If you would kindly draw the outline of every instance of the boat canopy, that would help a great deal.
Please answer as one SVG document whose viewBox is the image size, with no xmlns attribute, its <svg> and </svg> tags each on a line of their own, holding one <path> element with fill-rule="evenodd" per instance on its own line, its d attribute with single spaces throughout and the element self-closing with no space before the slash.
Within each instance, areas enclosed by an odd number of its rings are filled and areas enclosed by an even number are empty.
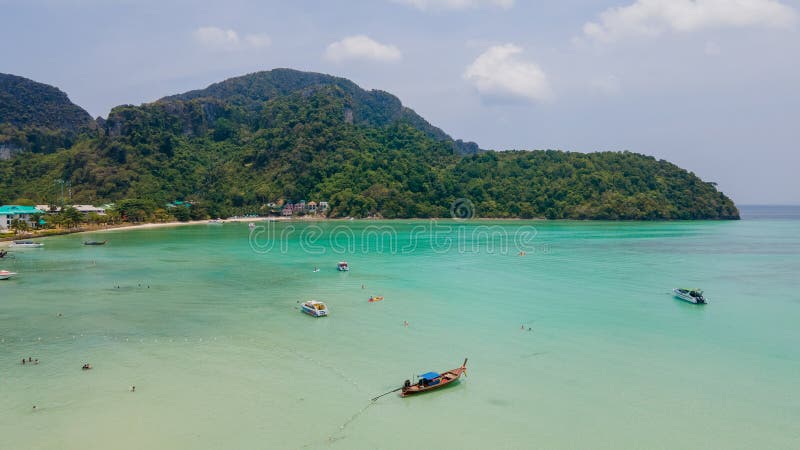
<svg viewBox="0 0 800 450">
<path fill-rule="evenodd" d="M 429 372 L 419 376 L 419 378 L 428 380 L 430 381 L 440 377 L 440 374 L 435 372 Z"/>
</svg>

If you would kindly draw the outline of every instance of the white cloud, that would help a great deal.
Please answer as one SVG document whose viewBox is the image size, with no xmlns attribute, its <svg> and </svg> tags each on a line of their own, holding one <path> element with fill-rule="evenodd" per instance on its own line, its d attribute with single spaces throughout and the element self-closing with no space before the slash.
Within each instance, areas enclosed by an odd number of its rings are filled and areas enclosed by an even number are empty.
<svg viewBox="0 0 800 450">
<path fill-rule="evenodd" d="M 512 43 L 492 47 L 476 58 L 474 62 L 466 68 L 463 77 L 474 85 L 481 94 L 489 97 L 512 98 L 520 98 L 530 101 L 539 102 L 548 101 L 553 98 L 553 94 L 544 71 L 535 63 L 519 59 L 518 55 L 524 50 Z"/>
<path fill-rule="evenodd" d="M 212 26 L 200 27 L 193 32 L 193 36 L 196 42 L 210 49 L 220 51 L 238 51 L 250 49 L 255 49 L 268 47 L 271 43 L 270 37 L 265 34 L 249 34 L 242 37 L 234 30 L 228 29 L 224 29 Z"/>
<path fill-rule="evenodd" d="M 328 45 L 325 54 L 325 58 L 334 62 L 342 62 L 348 60 L 366 60 L 382 62 L 396 62 L 402 60 L 402 53 L 396 46 L 383 44 L 374 40 L 367 36 L 363 35 L 357 35 L 348 37 Z"/>
<path fill-rule="evenodd" d="M 516 0 L 392 0 L 395 2 L 409 5 L 421 10 L 457 10 L 472 9 L 486 6 L 507 9 L 511 8 L 514 4 Z"/>
<path fill-rule="evenodd" d="M 587 22 L 583 28 L 584 36 L 599 42 L 613 42 L 627 37 L 648 36 L 656 36 L 666 32 L 691 32 L 709 28 L 744 27 L 784 28 L 793 26 L 797 20 L 797 14 L 794 9 L 775 0 L 639 0 L 627 6 L 611 8 L 601 13 L 597 22 Z"/>
</svg>

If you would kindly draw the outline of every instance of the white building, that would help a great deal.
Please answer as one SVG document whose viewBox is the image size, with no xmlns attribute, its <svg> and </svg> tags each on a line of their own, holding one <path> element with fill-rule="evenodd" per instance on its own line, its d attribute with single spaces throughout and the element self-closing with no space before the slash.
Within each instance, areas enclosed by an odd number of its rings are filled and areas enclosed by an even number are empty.
<svg viewBox="0 0 800 450">
<path fill-rule="evenodd" d="M 22 220 L 28 223 L 29 227 L 35 225 L 31 220 L 31 216 L 35 214 L 43 214 L 43 211 L 31 206 L 8 205 L 0 206 L 0 231 L 8 231 L 11 225 L 14 220 Z"/>
</svg>

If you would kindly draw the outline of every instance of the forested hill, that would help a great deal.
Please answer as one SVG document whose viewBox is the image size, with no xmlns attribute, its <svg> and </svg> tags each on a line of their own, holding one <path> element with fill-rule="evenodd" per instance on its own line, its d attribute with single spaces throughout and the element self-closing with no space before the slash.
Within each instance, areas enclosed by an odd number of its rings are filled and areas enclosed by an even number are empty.
<svg viewBox="0 0 800 450">
<path fill-rule="evenodd" d="M 269 204 L 304 200 L 329 201 L 332 217 L 379 215 L 386 217 L 449 217 L 451 204 L 458 199 L 470 200 L 478 217 L 496 217 L 654 220 L 659 219 L 738 219 L 737 207 L 713 185 L 670 163 L 628 152 L 578 153 L 554 151 L 483 152 L 474 144 L 458 143 L 401 104 L 397 98 L 382 91 L 366 91 L 347 80 L 326 75 L 279 69 L 226 80 L 204 89 L 170 97 L 139 106 L 124 105 L 114 108 L 96 130 L 85 130 L 71 147 L 48 153 L 29 153 L 0 163 L 0 203 L 53 202 L 56 196 L 54 179 L 71 183 L 72 203 L 96 203 L 141 198 L 155 207 L 176 199 L 193 201 L 197 217 L 269 212 Z M 472 149 L 472 154 L 464 154 L 464 145 Z"/>
<path fill-rule="evenodd" d="M 40 152 L 50 152 L 73 145 L 79 132 L 97 126 L 91 116 L 85 110 L 71 102 L 65 93 L 54 87 L 19 76 L 0 73 L 0 159 L 6 159 L 17 153 L 25 151 Z"/>
<path fill-rule="evenodd" d="M 442 130 L 432 125 L 410 108 L 405 107 L 395 95 L 379 90 L 364 90 L 350 80 L 325 74 L 283 68 L 249 74 L 213 84 L 207 88 L 162 98 L 158 103 L 173 103 L 178 101 L 203 100 L 207 101 L 215 100 L 239 107 L 250 113 L 258 112 L 264 103 L 275 98 L 299 92 L 309 95 L 317 89 L 328 87 L 334 87 L 344 93 L 348 99 L 344 112 L 346 122 L 366 126 L 384 126 L 403 121 L 436 140 L 454 142 L 457 152 L 464 154 L 479 152 L 478 144 L 455 141 Z"/>
</svg>

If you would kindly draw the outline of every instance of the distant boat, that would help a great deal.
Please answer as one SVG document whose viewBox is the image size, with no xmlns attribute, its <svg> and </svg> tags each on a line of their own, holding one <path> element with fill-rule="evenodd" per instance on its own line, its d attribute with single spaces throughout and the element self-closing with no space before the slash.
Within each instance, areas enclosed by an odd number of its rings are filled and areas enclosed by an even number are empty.
<svg viewBox="0 0 800 450">
<path fill-rule="evenodd" d="M 672 290 L 675 296 L 685 301 L 696 304 L 707 304 L 706 300 L 701 289 L 693 288 L 675 288 Z"/>
<path fill-rule="evenodd" d="M 105 240 L 103 241 L 85 241 L 84 240 L 83 245 L 90 246 L 100 246 L 104 245 L 109 241 Z"/>
<path fill-rule="evenodd" d="M 44 244 L 39 242 L 29 241 L 31 240 L 26 240 L 24 241 L 13 241 L 10 245 L 10 247 L 25 248 L 39 248 L 44 246 Z"/>
<path fill-rule="evenodd" d="M 342 272 L 351 270 L 349 268 L 349 267 L 348 263 L 346 261 L 342 261 L 337 264 L 337 270 Z"/>
<path fill-rule="evenodd" d="M 251 222 L 248 225 L 249 229 L 251 230 L 255 229 L 256 226 L 255 223 Z"/>
<path fill-rule="evenodd" d="M 401 394 L 403 397 L 432 390 L 446 386 L 451 383 L 456 382 L 460 378 L 462 374 L 466 375 L 466 368 L 467 360 L 466 357 L 461 367 L 447 371 L 443 373 L 430 372 L 420 375 L 417 384 L 411 384 L 410 380 L 406 380 L 402 388 Z"/>
<path fill-rule="evenodd" d="M 368 301 L 369 302 L 378 302 L 383 300 L 385 298 L 382 296 L 371 296 Z"/>
<path fill-rule="evenodd" d="M 5 270 L 0 270 L 0 280 L 5 280 L 17 275 L 17 273 L 12 272 Z"/>
<path fill-rule="evenodd" d="M 327 306 L 323 302 L 311 300 L 303 303 L 301 308 L 301 312 L 310 315 L 314 317 L 322 317 L 328 315 L 328 311 Z"/>
<path fill-rule="evenodd" d="M 213 225 L 219 224 L 223 224 L 224 222 L 223 220 L 218 218 L 219 219 L 213 219 L 208 221 L 208 224 L 215 224 Z"/>
</svg>

